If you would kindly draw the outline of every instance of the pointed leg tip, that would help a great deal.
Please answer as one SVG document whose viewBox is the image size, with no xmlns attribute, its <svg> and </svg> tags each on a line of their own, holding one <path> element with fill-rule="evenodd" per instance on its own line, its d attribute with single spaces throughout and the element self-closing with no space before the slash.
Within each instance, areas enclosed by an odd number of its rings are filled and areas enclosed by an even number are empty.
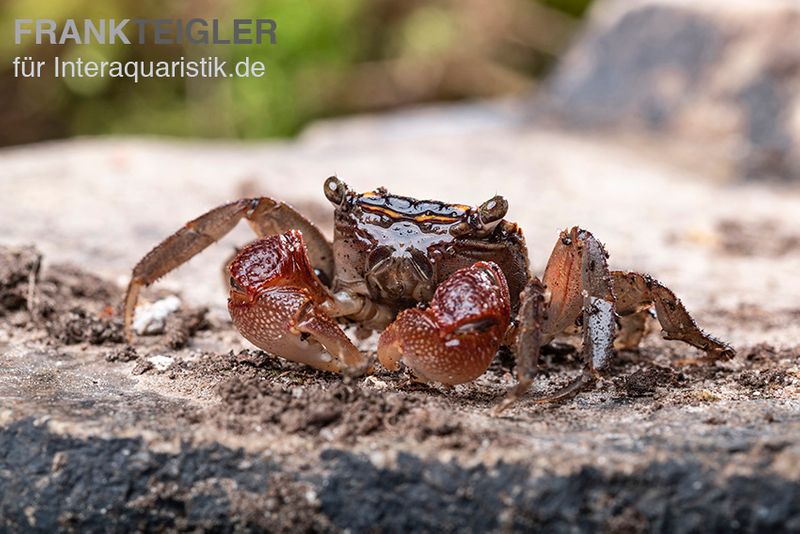
<svg viewBox="0 0 800 534">
<path fill-rule="evenodd" d="M 596 383 L 599 375 L 595 371 L 586 369 L 581 375 L 565 386 L 551 394 L 533 399 L 533 403 L 538 404 L 549 404 L 561 402 L 574 398 L 588 387 Z"/>
</svg>

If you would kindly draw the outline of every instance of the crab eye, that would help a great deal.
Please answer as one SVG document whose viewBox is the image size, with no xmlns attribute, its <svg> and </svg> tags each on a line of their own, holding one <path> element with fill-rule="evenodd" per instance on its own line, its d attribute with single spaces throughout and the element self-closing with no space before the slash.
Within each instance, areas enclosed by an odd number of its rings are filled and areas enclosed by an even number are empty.
<svg viewBox="0 0 800 534">
<path fill-rule="evenodd" d="M 229 284 L 232 289 L 239 291 L 244 291 L 244 289 L 236 280 L 232 275 L 229 279 Z"/>
<path fill-rule="evenodd" d="M 328 200 L 335 205 L 339 205 L 343 202 L 347 188 L 346 184 L 333 175 L 324 182 L 324 192 Z"/>
<path fill-rule="evenodd" d="M 498 195 L 483 203 L 479 208 L 479 212 L 481 223 L 487 224 L 501 220 L 506 215 L 508 208 L 508 203 L 503 197 Z"/>
</svg>

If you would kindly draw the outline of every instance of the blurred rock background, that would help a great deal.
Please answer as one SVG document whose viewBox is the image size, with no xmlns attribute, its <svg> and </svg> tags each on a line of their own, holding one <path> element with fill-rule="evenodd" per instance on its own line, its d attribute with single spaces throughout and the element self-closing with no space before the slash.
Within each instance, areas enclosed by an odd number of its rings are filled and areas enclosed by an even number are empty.
<svg viewBox="0 0 800 534">
<path fill-rule="evenodd" d="M 800 3 L 787 1 L 732 1 L 693 2 L 681 0 L 654 0 L 642 2 L 609 1 L 598 5 L 588 29 L 562 63 L 547 92 L 555 112 L 566 123 L 582 130 L 625 131 L 631 136 L 648 136 L 694 165 L 739 178 L 791 180 L 800 179 L 800 153 L 797 148 L 800 129 L 800 49 L 796 39 L 800 28 Z"/>
</svg>

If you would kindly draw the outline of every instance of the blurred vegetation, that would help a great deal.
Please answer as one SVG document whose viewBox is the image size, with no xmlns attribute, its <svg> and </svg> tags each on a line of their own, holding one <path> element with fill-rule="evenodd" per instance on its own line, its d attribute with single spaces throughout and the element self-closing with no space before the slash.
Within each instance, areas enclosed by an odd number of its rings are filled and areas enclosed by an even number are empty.
<svg viewBox="0 0 800 534">
<path fill-rule="evenodd" d="M 0 146 L 69 136 L 123 133 L 189 136 L 251 138 L 293 135 L 311 119 L 359 112 L 389 109 L 411 104 L 523 93 L 532 90 L 569 42 L 591 0 L 329 0 L 314 2 L 296 0 L 190 1 L 159 2 L 155 0 L 4 0 L 0 5 L 0 32 L 7 37 L 0 42 Z M 278 22 L 278 45 L 63 45 L 14 45 L 14 19 L 163 18 L 187 20 L 194 17 L 230 21 L 234 18 L 272 18 Z M 136 84 L 125 78 L 53 79 L 52 70 L 53 57 L 104 60 L 162 60 L 198 58 L 213 54 L 232 63 L 247 57 L 265 62 L 268 74 L 262 78 L 193 79 L 145 79 Z M 48 72 L 40 79 L 14 78 L 11 60 L 18 55 L 48 60 Z"/>
</svg>

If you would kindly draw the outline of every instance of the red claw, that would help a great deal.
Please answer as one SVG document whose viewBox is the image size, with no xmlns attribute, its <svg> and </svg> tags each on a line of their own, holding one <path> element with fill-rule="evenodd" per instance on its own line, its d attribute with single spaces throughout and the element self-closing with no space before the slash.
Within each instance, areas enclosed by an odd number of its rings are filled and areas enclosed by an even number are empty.
<svg viewBox="0 0 800 534">
<path fill-rule="evenodd" d="M 301 232 L 292 230 L 281 235 L 264 237 L 243 248 L 228 267 L 232 279 L 228 309 L 236 327 L 245 338 L 263 350 L 290 360 L 307 364 L 319 369 L 341 372 L 363 370 L 365 359 L 333 320 L 318 307 L 329 298 L 326 289 L 315 275 L 308 259 Z"/>
<path fill-rule="evenodd" d="M 251 300 L 266 289 L 278 285 L 286 285 L 302 287 L 308 291 L 308 296 L 319 302 L 324 301 L 326 297 L 325 288 L 314 274 L 306 253 L 302 233 L 296 230 L 291 230 L 281 235 L 269 236 L 253 242 L 243 248 L 231 262 L 228 268 L 234 285 L 233 290 L 241 294 L 246 294 Z"/>
<path fill-rule="evenodd" d="M 485 371 L 502 343 L 510 321 L 510 297 L 505 277 L 499 267 L 491 262 L 478 262 L 471 266 L 456 271 L 436 289 L 430 306 L 426 310 L 410 309 L 402 312 L 380 337 L 378 349 L 378 358 L 386 369 L 397 370 L 400 360 L 422 379 L 453 385 L 474 380 Z"/>
</svg>

